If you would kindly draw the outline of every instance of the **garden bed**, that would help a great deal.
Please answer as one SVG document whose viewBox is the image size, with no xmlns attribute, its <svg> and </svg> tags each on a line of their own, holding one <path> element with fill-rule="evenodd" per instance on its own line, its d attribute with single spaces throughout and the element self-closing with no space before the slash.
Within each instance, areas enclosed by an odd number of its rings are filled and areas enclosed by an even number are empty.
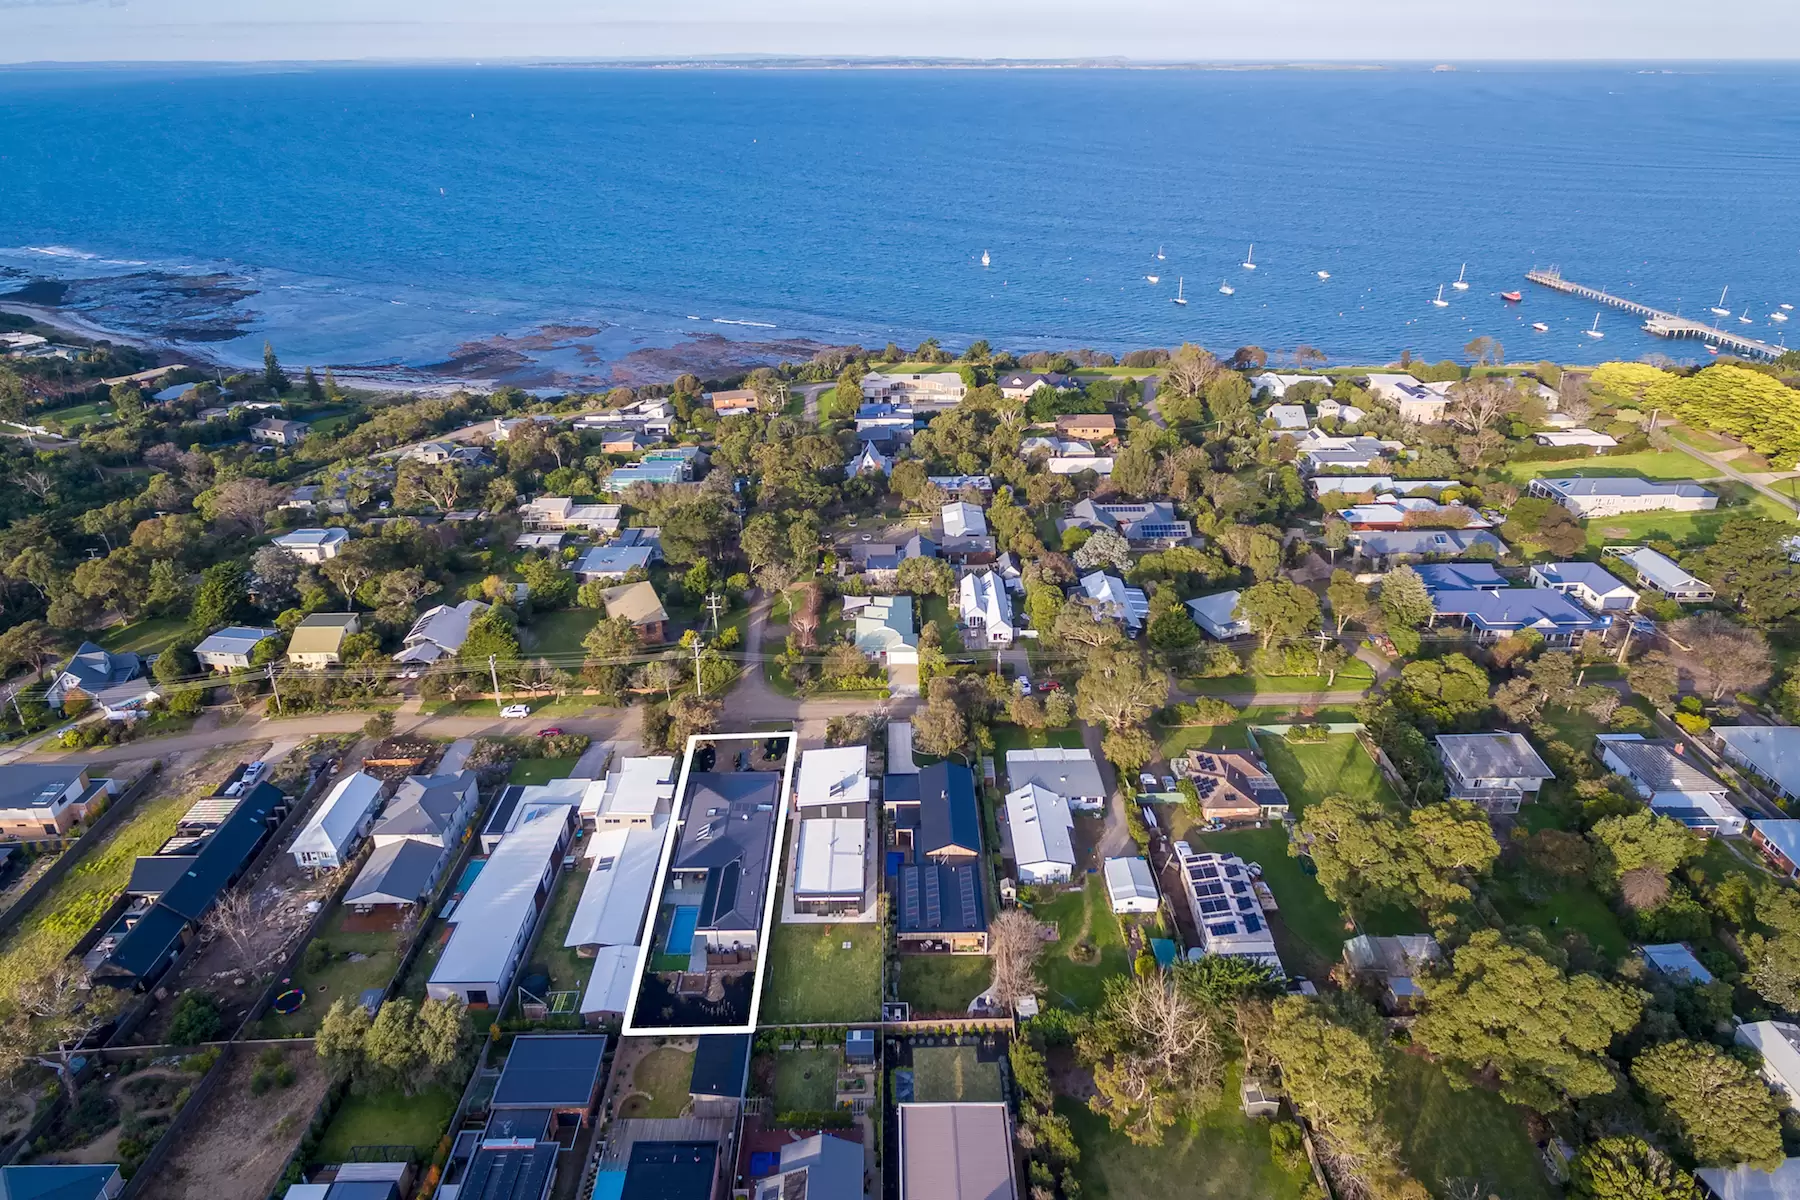
<svg viewBox="0 0 1800 1200">
<path fill-rule="evenodd" d="M 267 1196 L 302 1137 L 328 1086 L 328 1077 L 310 1044 L 259 1051 L 241 1047 L 214 1089 L 158 1167 L 155 1178 L 141 1195 L 147 1200 L 222 1200 L 226 1197 Z"/>
</svg>

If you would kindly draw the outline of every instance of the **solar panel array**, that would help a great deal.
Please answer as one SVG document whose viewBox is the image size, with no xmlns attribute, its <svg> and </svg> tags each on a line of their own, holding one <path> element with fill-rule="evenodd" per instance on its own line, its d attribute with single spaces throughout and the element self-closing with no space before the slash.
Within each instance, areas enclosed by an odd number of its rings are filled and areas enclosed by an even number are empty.
<svg viewBox="0 0 1800 1200">
<path fill-rule="evenodd" d="M 931 928 L 940 928 L 942 920 L 939 872 L 932 870 L 927 873 L 925 884 L 925 908 L 927 925 Z"/>
<path fill-rule="evenodd" d="M 901 873 L 902 891 L 902 901 L 906 927 L 913 929 L 919 928 L 920 922 L 919 867 L 906 867 Z"/>
<path fill-rule="evenodd" d="M 978 917 L 974 872 L 972 868 L 964 867 L 956 871 L 959 890 L 964 928 L 973 928 Z"/>
</svg>

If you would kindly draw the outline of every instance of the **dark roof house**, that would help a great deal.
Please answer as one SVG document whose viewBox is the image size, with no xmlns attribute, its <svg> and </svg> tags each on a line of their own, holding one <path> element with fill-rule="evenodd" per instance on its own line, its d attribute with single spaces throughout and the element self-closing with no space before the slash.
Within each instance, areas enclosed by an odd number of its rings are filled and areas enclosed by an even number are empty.
<svg viewBox="0 0 1800 1200">
<path fill-rule="evenodd" d="M 919 825 L 915 850 L 918 855 L 978 855 L 981 851 L 980 821 L 975 796 L 973 775 L 969 768 L 953 763 L 945 762 L 928 766 L 919 772 Z"/>
<path fill-rule="evenodd" d="M 673 871 L 705 872 L 705 886 L 697 927 L 700 931 L 731 932 L 760 930 L 771 867 L 774 829 L 782 779 L 778 772 L 699 772 L 690 775 L 690 790 L 678 844 L 671 867 Z"/>
<path fill-rule="evenodd" d="M 490 1104 L 493 1109 L 589 1110 L 600 1087 L 603 1061 L 608 1042 L 607 1037 L 584 1034 L 535 1034 L 516 1037 L 510 1050 Z"/>
<path fill-rule="evenodd" d="M 747 1086 L 751 1044 L 750 1034 L 710 1034 L 697 1036 L 689 1093 L 695 1098 L 740 1100 L 744 1097 Z"/>
</svg>

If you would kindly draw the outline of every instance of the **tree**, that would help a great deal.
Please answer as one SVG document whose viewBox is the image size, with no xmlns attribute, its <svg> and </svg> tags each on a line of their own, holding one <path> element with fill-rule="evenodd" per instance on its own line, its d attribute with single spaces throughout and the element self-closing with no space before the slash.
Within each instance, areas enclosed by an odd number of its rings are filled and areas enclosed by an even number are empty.
<svg viewBox="0 0 1800 1200">
<path fill-rule="evenodd" d="M 73 1062 L 89 1038 L 114 1020 L 123 1005 L 123 995 L 116 989 L 95 986 L 77 960 L 65 959 L 20 983 L 15 1002 L 26 1023 L 24 1046 L 27 1056 L 56 1072 L 72 1104 L 78 1096 Z"/>
<path fill-rule="evenodd" d="M 1393 696 L 1397 705 L 1414 716 L 1440 726 L 1447 726 L 1485 711 L 1489 706 L 1489 678 L 1485 669 L 1462 654 L 1454 653 L 1440 659 L 1409 662 L 1403 668 Z"/>
<path fill-rule="evenodd" d="M 1170 357 L 1164 368 L 1164 379 L 1178 394 L 1191 398 L 1199 396 L 1213 380 L 1221 375 L 1223 369 L 1213 355 L 1193 343 L 1183 343 Z"/>
<path fill-rule="evenodd" d="M 418 1011 L 411 1000 L 394 999 L 384 1002 L 363 1039 L 364 1067 L 370 1090 L 398 1090 L 409 1096 L 416 1094 L 426 1082 L 426 1056 L 422 1045 Z"/>
<path fill-rule="evenodd" d="M 1800 612 L 1800 579 L 1786 545 L 1793 537 L 1792 522 L 1741 516 L 1725 520 L 1710 545 L 1683 560 L 1686 568 L 1712 583 L 1720 597 L 1735 602 L 1757 625 L 1770 626 Z"/>
<path fill-rule="evenodd" d="M 933 682 L 951 685 L 942 689 L 934 687 L 931 696 L 912 718 L 915 742 L 924 753 L 947 757 L 965 752 L 968 740 L 967 722 L 954 697 L 954 682 L 941 677 Z"/>
<path fill-rule="evenodd" d="M 1773 674 L 1773 658 L 1767 638 L 1760 632 L 1737 623 L 1721 613 L 1707 612 L 1675 621 L 1669 631 L 1671 640 L 1682 649 L 1681 662 L 1698 688 L 1716 701 L 1729 694 L 1753 690 L 1767 682 Z"/>
<path fill-rule="evenodd" d="M 58 656 L 58 638 L 48 624 L 41 620 L 30 620 L 0 632 L 0 676 L 9 673 L 15 668 L 22 666 L 30 668 L 36 674 L 40 674 L 45 666 Z"/>
<path fill-rule="evenodd" d="M 1091 655 L 1076 687 L 1076 710 L 1082 720 L 1103 725 L 1113 731 L 1138 729 L 1167 702 L 1169 682 L 1165 674 L 1148 666 L 1143 654 L 1128 648 L 1106 648 Z"/>
<path fill-rule="evenodd" d="M 363 583 L 377 573 L 380 565 L 376 560 L 380 549 L 369 539 L 350 542 L 337 554 L 324 562 L 318 569 L 341 591 L 347 604 L 353 604 L 356 593 Z"/>
<path fill-rule="evenodd" d="M 576 587 L 574 576 L 563 570 L 555 560 L 546 556 L 534 555 L 519 567 L 520 573 L 527 587 L 535 611 L 548 611 L 564 608 L 573 600 Z"/>
<path fill-rule="evenodd" d="M 1247 621 L 1260 639 L 1265 650 L 1278 638 L 1293 638 L 1309 632 L 1318 626 L 1320 619 L 1319 597 L 1308 589 L 1285 579 L 1272 579 L 1253 586 L 1241 593 L 1233 616 Z"/>
<path fill-rule="evenodd" d="M 1044 949 L 1043 926 L 1025 909 L 1013 908 L 1003 912 L 989 924 L 989 951 L 993 961 L 993 975 L 989 993 L 1002 1012 L 1013 1012 L 1020 999 L 1035 995 L 1039 989 L 1037 966 Z"/>
<path fill-rule="evenodd" d="M 1092 1067 L 1096 1092 L 1088 1106 L 1137 1145 L 1159 1145 L 1166 1129 L 1179 1117 L 1200 1111 L 1218 1092 L 1224 1076 L 1224 1053 L 1214 1019 L 1172 975 L 1160 973 L 1107 980 L 1105 998 L 1076 1044 L 1081 1059 Z"/>
<path fill-rule="evenodd" d="M 1570 973 L 1535 946 L 1509 942 L 1496 930 L 1481 930 L 1453 954 L 1450 974 L 1425 981 L 1425 1006 L 1413 1030 L 1416 1041 L 1450 1064 L 1471 1072 L 1492 1071 L 1500 1078 L 1503 1097 L 1545 1113 L 1564 1101 L 1611 1093 L 1616 1085 L 1604 1054 L 1613 1037 L 1635 1026 L 1647 997 L 1635 989 L 1611 984 L 1593 975 Z"/>
<path fill-rule="evenodd" d="M 1680 822 L 1645 808 L 1630 813 L 1603 818 L 1588 832 L 1596 850 L 1596 870 L 1610 882 L 1638 868 L 1651 867 L 1666 876 L 1683 863 L 1700 855 L 1699 839 Z"/>
<path fill-rule="evenodd" d="M 1327 588 L 1327 597 L 1335 624 L 1335 632 L 1341 635 L 1351 622 L 1363 620 L 1370 608 L 1370 598 L 1367 586 L 1359 582 L 1345 569 L 1334 570 Z"/>
<path fill-rule="evenodd" d="M 1755 919 L 1767 932 L 1752 932 L 1744 942 L 1748 981 L 1753 989 L 1772 1005 L 1791 1011 L 1800 1010 L 1800 894 L 1790 888 L 1764 887 L 1757 895 L 1754 904 Z"/>
<path fill-rule="evenodd" d="M 202 581 L 195 593 L 189 613 L 189 627 L 197 632 L 206 633 L 233 622 L 247 604 L 247 574 L 242 562 L 225 561 L 208 568 L 202 573 Z"/>
<path fill-rule="evenodd" d="M 1572 1165 L 1569 1196 L 1574 1200 L 1703 1200 L 1695 1179 L 1660 1151 L 1639 1137 L 1612 1137 L 1602 1139 L 1583 1148 Z"/>
<path fill-rule="evenodd" d="M 1779 1111 L 1767 1085 L 1755 1071 L 1711 1044 L 1680 1040 L 1650 1047 L 1632 1063 L 1631 1076 L 1650 1098 L 1653 1110 L 1698 1163 L 1708 1166 L 1734 1166 L 1743 1162 L 1769 1171 L 1783 1160 Z"/>
<path fill-rule="evenodd" d="M 283 499 L 283 491 L 264 480 L 250 477 L 227 481 L 196 499 L 202 513 L 210 519 L 226 523 L 252 536 L 261 534 L 267 528 L 267 514 L 279 506 Z"/>
<path fill-rule="evenodd" d="M 440 1000 L 425 999 L 419 1006 L 417 1026 L 428 1080 L 432 1086 L 453 1087 L 462 1079 L 464 1067 L 472 1046 L 472 1032 L 464 1005 L 457 998 L 447 997 Z"/>
<path fill-rule="evenodd" d="M 1296 1108 L 1318 1133 L 1339 1148 L 1362 1146 L 1379 1110 L 1378 1097 L 1387 1073 L 1380 1046 L 1364 1034 L 1335 1019 L 1323 1004 L 1298 995 L 1275 1001 L 1266 1049 L 1281 1069 L 1283 1085 Z"/>
<path fill-rule="evenodd" d="M 278 395 L 286 391 L 290 385 L 288 378 L 282 369 L 271 343 L 266 341 L 263 351 L 264 373 L 263 383 L 266 391 L 273 395 Z"/>
<path fill-rule="evenodd" d="M 1659 709 L 1667 709 L 1672 705 L 1679 688 L 1678 671 L 1672 659 L 1663 651 L 1652 651 L 1630 665 L 1626 678 L 1632 691 L 1648 700 Z"/>
<path fill-rule="evenodd" d="M 625 617 L 600 620 L 583 639 L 583 648 L 589 658 L 604 661 L 628 660 L 637 655 L 641 648 L 641 639 L 636 627 Z"/>
<path fill-rule="evenodd" d="M 1391 571 L 1383 578 L 1377 603 L 1382 615 L 1390 627 L 1417 629 L 1430 621 L 1435 613 L 1435 608 L 1421 576 L 1412 567 L 1403 565 Z"/>
<path fill-rule="evenodd" d="M 1475 434 L 1483 433 L 1519 407 L 1521 395 L 1509 384 L 1489 379 L 1461 384 L 1455 389 L 1447 415 L 1454 426 Z M 1481 337 L 1470 343 L 1471 350 L 1481 342 L 1491 348 L 1492 339 Z"/>
<path fill-rule="evenodd" d="M 1466 878 L 1487 872 L 1500 852 L 1484 813 L 1461 800 L 1427 804 L 1409 811 L 1403 819 L 1375 796 L 1331 795 L 1307 809 L 1300 826 L 1311 841 L 1320 884 L 1334 900 L 1356 909 L 1396 904 L 1412 907 L 1437 907 L 1469 899 Z"/>
<path fill-rule="evenodd" d="M 505 610 L 496 605 L 479 614 L 470 624 L 464 642 L 457 654 L 458 662 L 484 665 L 491 656 L 501 663 L 516 662 L 521 654 L 521 648 L 514 628 Z"/>
<path fill-rule="evenodd" d="M 957 588 L 954 570 L 943 560 L 925 554 L 904 559 L 896 574 L 896 585 L 901 591 L 922 595 L 937 595 L 948 596 Z"/>
<path fill-rule="evenodd" d="M 256 936 L 264 926 L 264 906 L 258 903 L 254 892 L 246 887 L 227 890 L 209 909 L 202 923 L 203 934 L 225 942 L 231 949 L 232 960 L 240 970 L 257 964 Z"/>
<path fill-rule="evenodd" d="M 1132 562 L 1129 543 L 1124 536 L 1110 529 L 1095 530 L 1075 551 L 1073 557 L 1077 566 L 1085 570 L 1092 570 L 1110 566 L 1120 571 L 1129 571 Z"/>
<path fill-rule="evenodd" d="M 1080 595 L 1061 604 L 1052 626 L 1053 640 L 1091 650 L 1118 646 L 1125 641 L 1124 631 L 1118 621 L 1109 616 L 1090 599 Z"/>
</svg>

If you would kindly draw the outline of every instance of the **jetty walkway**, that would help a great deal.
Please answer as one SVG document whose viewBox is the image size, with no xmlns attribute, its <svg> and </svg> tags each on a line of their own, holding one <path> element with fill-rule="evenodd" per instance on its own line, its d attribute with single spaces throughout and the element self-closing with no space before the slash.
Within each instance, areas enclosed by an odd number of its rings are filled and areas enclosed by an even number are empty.
<svg viewBox="0 0 1800 1200">
<path fill-rule="evenodd" d="M 1787 347 L 1762 341 L 1671 313 L 1594 288 L 1564 279 L 1557 267 L 1529 271 L 1526 277 L 1529 282 L 1560 292 L 1628 311 L 1645 318 L 1641 328 L 1657 336 L 1674 339 L 1693 338 L 1752 357 L 1774 359 L 1789 351 Z"/>
</svg>

